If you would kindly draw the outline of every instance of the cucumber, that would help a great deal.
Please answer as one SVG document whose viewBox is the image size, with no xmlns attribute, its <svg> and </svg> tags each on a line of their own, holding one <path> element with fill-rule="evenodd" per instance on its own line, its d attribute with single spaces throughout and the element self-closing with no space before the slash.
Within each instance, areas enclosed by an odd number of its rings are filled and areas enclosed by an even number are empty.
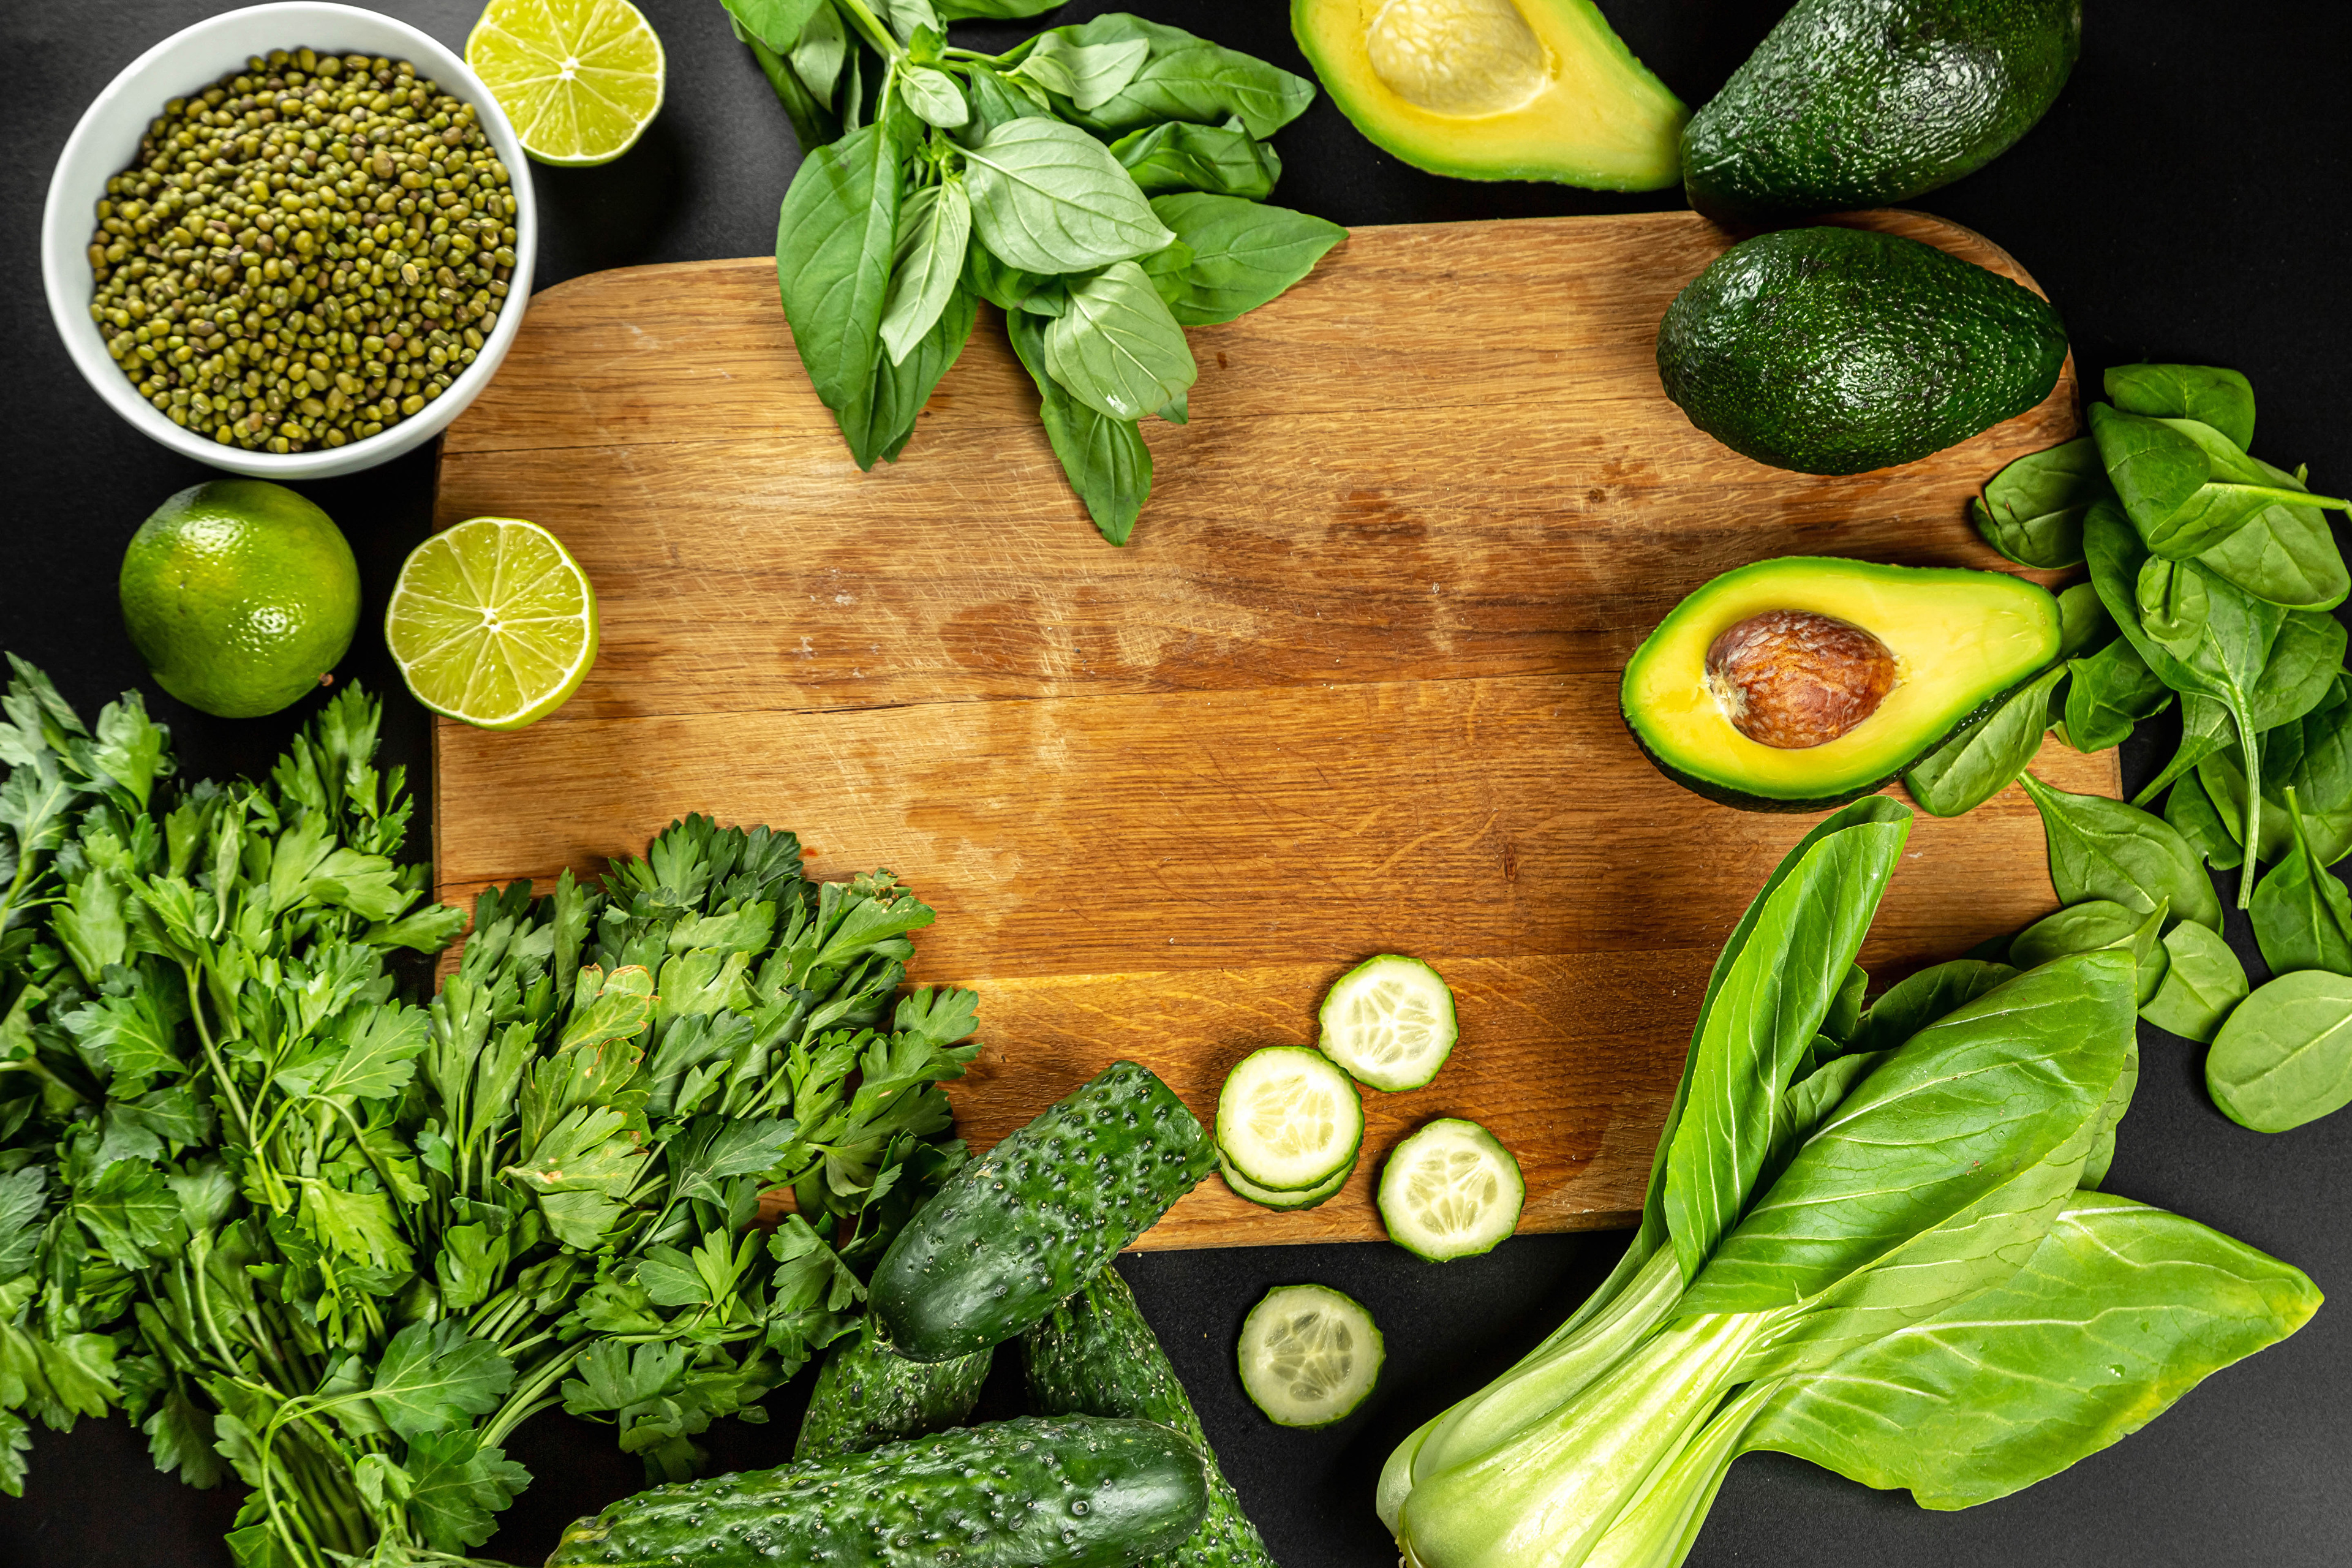
<svg viewBox="0 0 2352 1568">
<path fill-rule="evenodd" d="M 1384 1342 L 1370 1313 L 1351 1298 L 1327 1287 L 1310 1284 L 1274 1288 L 1244 1319 L 1238 1352 L 1239 1370 L 1244 1392 L 1269 1419 L 1286 1426 L 1314 1427 L 1330 1425 L 1351 1413 L 1374 1388 L 1384 1355 Z"/>
<path fill-rule="evenodd" d="M 784 1561 L 846 1568 L 1119 1568 L 1180 1544 L 1196 1531 L 1209 1506 L 1208 1466 L 1187 1436 L 1158 1423 L 1072 1416 L 1054 1419 L 1022 1418 L 891 1443 L 866 1453 L 654 1489 L 622 1500 L 565 1529 L 548 1568 L 767 1568 Z"/>
<path fill-rule="evenodd" d="M 1317 1186 L 1298 1192 L 1286 1192 L 1259 1186 L 1235 1170 L 1228 1160 L 1221 1158 L 1219 1173 L 1231 1191 L 1247 1201 L 1276 1211 L 1300 1211 L 1318 1206 L 1339 1193 L 1354 1172 L 1356 1162 L 1352 1159 L 1338 1173 Z"/>
<path fill-rule="evenodd" d="M 915 1363 L 890 1351 L 871 1321 L 829 1349 L 816 1379 L 793 1452 L 794 1460 L 826 1458 L 868 1450 L 891 1441 L 922 1436 L 961 1425 L 976 1405 L 993 1355 L 986 1351 L 940 1363 Z"/>
<path fill-rule="evenodd" d="M 1363 1139 L 1363 1106 L 1351 1080 L 1319 1052 L 1301 1047 L 1274 1047 L 1255 1051 L 1231 1069 L 1221 1090 L 1216 1115 L 1216 1141 L 1220 1153 L 1240 1174 L 1261 1188 L 1300 1194 L 1323 1184 L 1352 1163 Z"/>
<path fill-rule="evenodd" d="M 1427 1260 L 1444 1261 L 1486 1252 L 1515 1230 L 1524 1205 L 1525 1183 L 1516 1159 L 1492 1134 L 1474 1121 L 1445 1118 L 1427 1124 L 1400 1143 L 1381 1171 L 1377 1204 L 1391 1239 Z"/>
<path fill-rule="evenodd" d="M 1273 1568 L 1272 1559 L 1214 1458 L 1188 1395 L 1121 1276 L 1107 1265 L 1078 1293 L 1061 1304 L 1024 1335 L 1022 1341 L 1031 1409 L 1042 1414 L 1129 1417 L 1157 1422 L 1181 1433 L 1198 1446 L 1207 1461 L 1208 1511 L 1192 1538 L 1151 1563 L 1148 1568 Z"/>
<path fill-rule="evenodd" d="M 1382 954 L 1365 961 L 1331 985 L 1318 1011 L 1318 1047 L 1357 1080 L 1387 1092 L 1424 1087 L 1439 1074 L 1458 1037 L 1454 996 L 1438 972 L 1423 961 L 1403 955 Z"/>
<path fill-rule="evenodd" d="M 1150 1226 L 1215 1166 L 1215 1148 L 1204 1129 L 1164 1082 L 1139 1064 L 1119 1061 L 961 1170 L 900 1231 L 877 1268 L 871 1285 L 872 1311 L 900 1356 L 934 1363 L 975 1352 L 1022 1333 Z"/>
</svg>

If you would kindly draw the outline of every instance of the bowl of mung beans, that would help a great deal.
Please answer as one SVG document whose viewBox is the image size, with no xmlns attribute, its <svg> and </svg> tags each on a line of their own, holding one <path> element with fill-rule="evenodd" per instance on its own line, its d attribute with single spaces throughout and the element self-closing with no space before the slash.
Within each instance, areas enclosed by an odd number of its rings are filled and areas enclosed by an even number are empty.
<svg viewBox="0 0 2352 1568">
<path fill-rule="evenodd" d="M 520 326 L 531 273 L 537 222 L 526 156 L 498 103 L 456 53 L 409 24 L 354 6 L 292 0 L 215 15 L 163 40 L 128 66 L 88 108 L 61 153 L 46 200 L 41 244 L 49 311 L 79 370 L 101 399 L 139 429 L 182 454 L 223 469 L 276 479 L 324 477 L 366 468 L 426 443 L 450 423 L 489 379 Z"/>
</svg>

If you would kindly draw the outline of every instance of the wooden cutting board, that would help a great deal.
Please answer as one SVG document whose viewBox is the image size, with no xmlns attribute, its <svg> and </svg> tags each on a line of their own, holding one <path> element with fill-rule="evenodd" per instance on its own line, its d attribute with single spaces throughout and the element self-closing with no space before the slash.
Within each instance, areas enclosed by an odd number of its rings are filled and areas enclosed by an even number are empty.
<svg viewBox="0 0 2352 1568">
<path fill-rule="evenodd" d="M 1692 428 L 1658 388 L 1652 340 L 1664 305 L 1728 240 L 1691 214 L 1362 229 L 1289 295 L 1233 324 L 1191 333 L 1202 368 L 1188 426 L 1149 424 L 1157 489 L 1128 549 L 1103 544 L 1062 481 L 999 323 L 984 319 L 898 464 L 857 473 L 793 355 L 768 259 L 633 268 L 580 279 L 539 296 L 499 377 L 445 437 L 436 518 L 523 515 L 560 534 L 597 584 L 604 637 L 598 667 L 564 710 L 519 734 L 440 727 L 435 818 L 441 895 L 463 902 L 485 883 L 593 867 L 690 810 L 797 830 L 820 876 L 889 866 L 938 910 L 913 974 L 978 988 L 986 1052 L 953 1094 L 963 1135 L 984 1147 L 1121 1056 L 1159 1070 L 1205 1119 L 1225 1069 L 1255 1047 L 1310 1042 L 1323 989 L 1360 957 L 1392 950 L 1433 961 L 1457 992 L 1463 1041 L 1433 1086 L 1369 1099 L 1365 1160 L 1342 1196 L 1307 1214 L 1271 1215 L 1206 1182 L 1145 1240 L 1156 1247 L 1376 1237 L 1376 1165 L 1411 1127 L 1442 1114 L 1477 1118 L 1516 1152 L 1528 1178 L 1526 1230 L 1611 1226 L 1635 1210 L 1708 965 L 1758 884 L 1812 819 L 1728 811 L 1667 784 L 1639 754 L 1616 714 L 1617 671 L 1636 644 L 1685 593 L 1727 567 L 1790 552 L 1998 568 L 1964 518 L 1966 497 L 2003 462 L 2075 434 L 2072 369 L 2044 405 L 1934 459 L 1853 479 L 1807 479 L 1744 460 Z M 1863 958 L 1885 980 L 2021 926 L 2053 906 L 2037 818 L 2014 788 L 1961 821 L 1920 820 Z M 1980 237 L 1916 214 L 1864 219 L 2023 277 Z M 2064 788 L 2116 793 L 2113 753 L 2086 759 L 2053 742 L 2038 766 Z"/>
</svg>

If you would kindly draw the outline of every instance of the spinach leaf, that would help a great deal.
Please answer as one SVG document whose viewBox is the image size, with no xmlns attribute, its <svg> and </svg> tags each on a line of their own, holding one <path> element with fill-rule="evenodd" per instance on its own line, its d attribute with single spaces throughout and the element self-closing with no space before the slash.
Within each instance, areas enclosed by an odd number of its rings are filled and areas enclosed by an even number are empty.
<svg viewBox="0 0 2352 1568">
<path fill-rule="evenodd" d="M 2069 667 L 2056 665 L 2002 700 L 1990 715 L 1965 729 L 1914 765 L 1903 775 L 1906 789 L 1922 808 L 1937 816 L 1956 816 L 1970 811 L 2006 787 L 2035 758 L 2046 731 L 2053 694 Z"/>
<path fill-rule="evenodd" d="M 1862 822 L 1817 842 L 1767 895 L 1748 939 L 1721 978 L 1701 1023 L 1687 1077 L 1686 1099 L 1667 1154 L 1663 1208 L 1685 1279 L 1697 1275 L 1719 1239 L 1739 1218 L 1770 1147 L 1781 1095 L 1832 1008 L 1908 836 L 1908 820 Z"/>
<path fill-rule="evenodd" d="M 1021 118 L 998 125 L 980 144 L 966 150 L 967 183 L 977 236 L 999 258 L 1025 270 L 1045 274 L 1087 270 L 1155 251 L 1172 239 L 1129 174 L 1100 142 L 1076 127 L 1047 118 Z"/>
<path fill-rule="evenodd" d="M 2210 1043 L 2224 1018 L 2250 993 L 2246 974 L 2235 954 L 2218 934 L 2195 922 L 2179 922 L 2163 937 L 2169 961 L 2166 974 L 2154 998 L 2142 1005 L 2141 1017 L 2173 1034 L 2201 1044 Z"/>
<path fill-rule="evenodd" d="M 914 346 L 940 318 L 963 271 L 971 228 L 971 208 L 960 181 L 922 187 L 906 199 L 901 209 L 891 276 L 878 333 L 893 364 L 902 363 Z"/>
<path fill-rule="evenodd" d="M 1217 124 L 1237 116 L 1251 135 L 1265 139 L 1302 112 L 1314 97 L 1314 84 L 1294 74 L 1173 27 L 1122 13 L 1109 13 L 1081 25 L 1054 29 L 1050 35 L 1079 46 L 1118 45 L 1139 39 L 1148 46 L 1148 58 L 1131 80 L 1113 97 L 1086 110 L 1074 107 L 1070 118 L 1097 132 L 1123 133 L 1167 120 Z"/>
<path fill-rule="evenodd" d="M 1846 978 L 1841 984 L 1821 1027 L 1821 1034 L 1841 1047 L 1850 1041 L 1860 1022 L 1870 976 L 1858 963 L 1850 967 Z"/>
<path fill-rule="evenodd" d="M 1971 509 L 1978 531 L 2002 556 L 2027 567 L 2054 570 L 2079 564 L 2083 561 L 2082 521 L 2091 504 L 2113 495 L 2095 441 L 2086 437 L 2012 461 L 1993 477 Z"/>
<path fill-rule="evenodd" d="M 1178 321 L 1191 327 L 1225 322 L 1276 298 L 1304 278 L 1322 257 L 1347 237 L 1345 228 L 1311 216 L 1226 195 L 1188 193 L 1154 197 L 1151 209 L 1192 254 L 1183 267 L 1146 266 Z"/>
<path fill-rule="evenodd" d="M 2352 579 L 2322 511 L 2310 506 L 2275 503 L 2258 511 L 2244 527 L 2197 557 L 2203 565 L 2256 597 L 2295 609 L 2332 610 L 2352 594 Z M 2283 481 L 2290 477 L 2269 470 Z"/>
<path fill-rule="evenodd" d="M 904 361 L 893 362 L 886 353 L 877 363 L 873 390 L 866 400 L 843 415 L 843 429 L 854 453 L 871 453 L 874 460 L 896 460 L 914 432 L 919 416 L 937 385 L 960 355 L 977 318 L 974 298 L 960 289 L 953 289 L 931 326 L 910 348 Z"/>
<path fill-rule="evenodd" d="M 2284 816 L 2292 832 L 2292 846 L 2258 884 L 2249 910 L 2256 943 L 2273 974 L 2316 968 L 2352 977 L 2352 897 L 2339 879 L 2314 855 L 2294 791 L 2288 790 Z"/>
<path fill-rule="evenodd" d="M 2321 816 L 2352 805 L 2352 680 L 2339 671 L 2328 693 L 2300 718 L 2267 730 L 2262 738 L 2267 788 L 2295 786 L 2309 811 Z"/>
<path fill-rule="evenodd" d="M 2189 658 L 2203 637 L 2210 614 L 2210 578 L 2194 564 L 2151 554 L 2142 564 L 2135 591 L 2140 624 L 2147 636 L 2177 658 Z"/>
<path fill-rule="evenodd" d="M 2008 964 L 1962 958 L 1932 966 L 1906 978 L 1886 992 L 1864 1012 L 1846 1047 L 1853 1053 L 1885 1051 L 1904 1043 L 1918 1031 L 2016 976 L 2018 972 Z"/>
<path fill-rule="evenodd" d="M 895 149 L 880 126 L 869 125 L 807 153 L 782 202 L 778 226 L 777 258 L 780 291 L 797 352 L 821 400 L 840 417 L 871 398 L 880 346 L 879 331 L 891 268 L 899 193 Z M 870 468 L 879 454 L 852 440 L 853 456 L 861 468 Z"/>
<path fill-rule="evenodd" d="M 2243 855 L 2231 828 L 2224 821 L 2196 773 L 2192 771 L 2174 784 L 2166 803 L 2165 818 L 2182 835 L 2183 838 L 2216 869 L 2231 869 L 2242 864 Z"/>
<path fill-rule="evenodd" d="M 2091 657 L 2069 661 L 2071 679 L 2064 697 L 2063 721 L 2066 741 L 2076 750 L 2088 752 L 2107 749 L 2129 736 L 2139 721 L 2162 711 L 2173 700 L 2173 693 L 2153 673 L 2130 642 L 2117 637 Z"/>
<path fill-rule="evenodd" d="M 1218 127 L 1179 121 L 1167 122 L 1122 136 L 1109 145 L 1112 153 L 1147 194 L 1190 190 L 1258 200 L 1269 196 L 1280 176 L 1282 161 L 1272 147 L 1251 137 L 1236 120 Z"/>
<path fill-rule="evenodd" d="M 1993 1284 L 2018 1265 L 1975 1250 L 1960 1237 L 1923 1236 L 1950 1218 L 1981 1216 L 1987 1241 L 2011 1215 L 2028 1216 L 2028 1239 L 2049 1223 L 2032 1211 L 2070 1193 L 2134 1036 L 2133 966 L 2127 952 L 2105 951 L 2070 956 L 2023 974 L 1920 1031 L 1857 1085 L 1715 1250 L 1677 1309 L 1690 1314 L 1771 1310 L 1856 1287 L 1829 1300 L 1814 1342 L 1842 1338 L 1854 1327 L 1833 1320 L 1884 1308 L 1876 1285 L 1855 1278 L 1885 1264 L 1902 1276 L 1912 1260 L 1939 1265 L 1891 1286 L 1919 1305 Z M 2000 1191 L 2028 1170 L 2038 1179 L 2006 1195 Z M 2061 1183 L 2044 1196 L 2032 1190 L 2045 1173 Z M 2055 1157 L 2059 1170 L 2037 1170 Z"/>
<path fill-rule="evenodd" d="M 2258 1131 L 2281 1132 L 2333 1112 L 2352 1100 L 2352 978 L 2324 970 L 2309 970 L 2273 978 L 2238 1005 L 2221 1026 L 2207 1060 L 2206 1083 L 2219 1109 L 2241 1124 Z"/>
<path fill-rule="evenodd" d="M 2117 800 L 2056 790 L 2027 772 L 2021 780 L 2043 818 L 2052 879 L 2061 901 L 2069 904 L 2097 899 L 2110 900 L 2145 916 L 2168 900 L 2172 915 L 2220 929 L 2221 906 L 2199 857 L 2175 829 L 2159 818 Z"/>
<path fill-rule="evenodd" d="M 1182 331 L 1137 263 L 1123 260 L 1070 286 L 1067 310 L 1047 322 L 1044 341 L 1046 369 L 1055 380 L 1080 402 L 1108 417 L 1130 422 L 1150 415 L 1181 395 L 1197 377 L 1197 369 Z"/>
<path fill-rule="evenodd" d="M 1024 310 L 1007 316 L 1008 333 L 1019 358 L 1037 386 L 1041 398 L 1041 418 L 1052 447 L 1076 492 L 1099 532 L 1114 546 L 1126 543 L 1150 489 L 1152 457 L 1134 422 L 1113 419 L 1079 402 L 1054 380 L 1045 366 L 1045 321 Z"/>
<path fill-rule="evenodd" d="M 2112 367 L 2104 374 L 2104 391 L 2116 407 L 2126 413 L 2153 417 L 2175 417 L 2197 420 L 2218 431 L 2242 452 L 2250 448 L 2255 419 L 2255 400 L 2247 378 L 2238 372 L 2217 367 L 2147 363 Z"/>
<path fill-rule="evenodd" d="M 2058 595 L 2061 626 L 2060 659 L 2071 659 L 2092 652 L 2112 641 L 2117 635 L 2113 618 L 2108 613 L 2095 585 L 2086 582 L 2072 584 Z"/>
<path fill-rule="evenodd" d="M 1874 1488 L 1908 1488 L 1924 1508 L 1956 1509 L 1990 1500 L 2033 1484 L 2139 1429 L 2207 1376 L 2296 1331 L 2320 1306 L 2320 1293 L 2302 1272 L 2192 1221 L 2109 1194 L 2083 1194 L 2068 1201 L 2025 1265 L 2007 1280 L 1957 1306 L 1853 1350 L 1819 1373 L 1781 1384 L 1744 1435 L 1742 1450 L 1789 1452 Z"/>
<path fill-rule="evenodd" d="M 2296 610 L 2286 614 L 2274 637 L 2250 713 L 2257 733 L 2295 722 L 2335 694 L 2343 671 L 2347 639 L 2346 626 L 2330 615 Z"/>
<path fill-rule="evenodd" d="M 2233 837 L 2239 834 L 2248 792 L 2240 752 L 2231 747 L 2200 761 L 2197 775 Z M 2304 823 L 2310 849 L 2322 865 L 2333 865 L 2352 848 L 2352 808 L 2340 808 L 2324 813 L 2304 813 Z M 2285 856 L 2293 847 L 2293 833 L 2284 816 L 2284 796 L 2273 779 L 2264 779 L 2263 808 L 2253 859 L 2260 864 L 2274 863 Z"/>
<path fill-rule="evenodd" d="M 1081 112 L 1097 110 L 1124 89 L 1141 68 L 1150 52 L 1150 43 L 1140 38 L 1096 44 L 1075 43 L 1064 32 L 1049 32 L 1040 35 L 1009 74 L 1070 100 Z"/>
<path fill-rule="evenodd" d="M 2164 768 L 2134 797 L 2133 804 L 2144 806 L 2177 780 L 2193 775 L 2196 768 L 2206 757 L 2234 744 L 2236 729 L 2227 707 L 2209 697 L 2192 692 L 2181 694 L 2182 722 L 2180 741 Z"/>
<path fill-rule="evenodd" d="M 1035 16 L 1056 8 L 1065 0 L 932 0 L 934 12 L 941 23 L 968 19 L 1017 19 Z"/>
<path fill-rule="evenodd" d="M 2137 1002 L 2143 1005 L 2153 996 L 2165 973 L 2169 961 L 2159 936 L 2168 915 L 2168 901 L 2160 900 L 2157 908 L 2144 915 L 2107 900 L 2092 900 L 2063 909 L 2029 927 L 2011 942 L 2009 963 L 2025 971 L 2073 954 L 2116 947 L 2130 952 L 2137 968 Z"/>
<path fill-rule="evenodd" d="M 2147 418 L 2093 404 L 2090 421 L 2111 481 L 2131 522 L 2153 552 L 2177 559 L 2192 558 L 2221 543 L 2270 505 L 2282 502 L 2347 510 L 2352 503 L 2305 494 L 2298 485 L 2279 483 L 2273 471 L 2255 463 L 2218 432 L 2194 420 Z"/>
</svg>

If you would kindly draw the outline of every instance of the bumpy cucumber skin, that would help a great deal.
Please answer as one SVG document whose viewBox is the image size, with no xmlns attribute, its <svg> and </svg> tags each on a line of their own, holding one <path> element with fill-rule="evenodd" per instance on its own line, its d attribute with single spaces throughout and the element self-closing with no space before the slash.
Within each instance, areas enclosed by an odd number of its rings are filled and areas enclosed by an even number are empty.
<svg viewBox="0 0 2352 1568">
<path fill-rule="evenodd" d="M 992 1358 L 989 1351 L 940 1363 L 916 1363 L 891 1352 L 869 1324 L 866 1331 L 831 1348 L 819 1372 L 793 1455 L 796 1462 L 835 1458 L 873 1449 L 886 1443 L 930 1434 L 963 1424 L 976 1405 Z"/>
<path fill-rule="evenodd" d="M 1189 1437 L 1158 1423 L 1080 1417 L 1025 1418 L 944 1432 L 841 1458 L 658 1488 L 623 1500 L 567 1528 L 547 1568 L 771 1568 L 778 1562 L 817 1563 L 835 1568 L 1120 1568 L 1178 1544 L 1196 1531 L 1209 1506 L 1208 1463 Z"/>
<path fill-rule="evenodd" d="M 1042 1414 L 1133 1417 L 1159 1423 L 1184 1434 L 1207 1459 L 1208 1511 L 1192 1538 L 1141 1568 L 1274 1568 L 1273 1560 L 1218 1466 L 1188 1395 L 1121 1276 L 1107 1265 L 1080 1291 L 1051 1310 L 1022 1341 L 1031 1407 Z"/>
<path fill-rule="evenodd" d="M 1146 1068 L 1122 1060 L 961 1170 L 897 1237 L 875 1272 L 871 1294 L 874 1312 L 899 1355 L 928 1362 L 969 1355 L 1022 1333 L 1149 1227 L 1216 1165 L 1212 1138 L 1172 1091 Z"/>
</svg>

